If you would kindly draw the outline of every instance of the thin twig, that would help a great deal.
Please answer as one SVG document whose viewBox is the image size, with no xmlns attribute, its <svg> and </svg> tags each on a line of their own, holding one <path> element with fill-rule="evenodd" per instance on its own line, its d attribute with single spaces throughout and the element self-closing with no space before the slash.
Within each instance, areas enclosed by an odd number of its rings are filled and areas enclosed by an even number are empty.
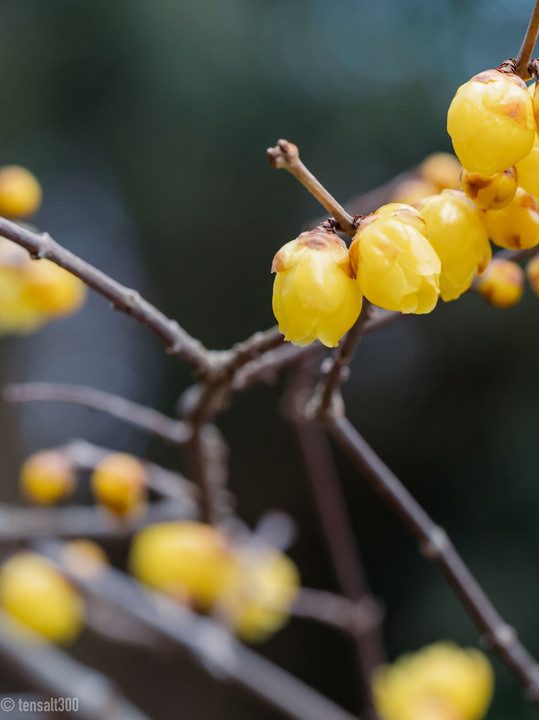
<svg viewBox="0 0 539 720">
<path fill-rule="evenodd" d="M 329 431 L 363 473 L 375 489 L 401 518 L 418 540 L 423 554 L 438 566 L 464 607 L 483 635 L 483 643 L 497 654 L 521 681 L 532 702 L 539 710 L 539 667 L 534 659 L 519 641 L 514 629 L 503 620 L 458 553 L 444 530 L 435 523 L 408 491 L 402 483 L 375 453 L 345 416 L 328 418 L 327 423 Z"/>
<path fill-rule="evenodd" d="M 537 39 L 539 32 L 539 0 L 536 0 L 525 36 L 516 59 L 516 73 L 525 81 L 529 80 L 531 76 L 529 65 L 530 61 Z"/>
<path fill-rule="evenodd" d="M 36 690 L 44 694 L 41 701 L 57 698 L 63 699 L 63 705 L 59 703 L 56 710 L 51 712 L 51 716 L 66 716 L 84 720 L 149 720 L 148 716 L 141 712 L 124 697 L 119 690 L 106 676 L 76 661 L 60 649 L 47 642 L 35 633 L 18 623 L 4 612 L 0 610 L 0 658 L 9 673 L 23 680 L 28 689 Z M 13 709 L 17 717 L 24 716 L 25 712 L 24 707 L 20 708 L 14 698 L 10 696 L 8 705 L 4 696 L 1 706 L 6 718 Z M 69 708 L 74 699 L 77 704 Z"/>
<path fill-rule="evenodd" d="M 138 292 L 123 285 L 63 247 L 55 241 L 46 233 L 39 234 L 6 219 L 0 217 L 0 235 L 25 248 L 35 260 L 47 259 L 64 268 L 79 278 L 86 284 L 111 302 L 114 308 L 134 317 L 138 322 L 147 327 L 164 342 L 169 352 L 178 356 L 193 367 L 201 376 L 211 371 L 211 355 L 202 344 L 183 329 L 176 321 L 169 318 L 143 298 Z"/>
<path fill-rule="evenodd" d="M 354 601 L 348 598 L 325 591 L 302 587 L 291 611 L 291 616 L 326 624 L 354 637 L 365 637 L 371 634 L 373 630 L 377 631 L 381 623 L 383 615 L 379 606 L 371 595 L 364 595 L 360 600 Z"/>
<path fill-rule="evenodd" d="M 55 537 L 67 539 L 78 538 L 87 538 L 97 540 L 125 540 L 138 530 L 148 524 L 185 519 L 193 519 L 197 517 L 197 504 L 193 501 L 187 499 L 181 502 L 165 501 L 152 502 L 144 515 L 134 518 L 128 522 L 118 522 L 98 508 L 72 505 L 66 507 L 44 508 L 27 508 L 4 504 L 0 504 L 0 545 L 17 544 L 36 538 Z"/>
<path fill-rule="evenodd" d="M 281 138 L 275 147 L 267 149 L 267 153 L 273 167 L 287 169 L 320 203 L 333 217 L 338 223 L 338 229 L 353 238 L 357 231 L 354 223 L 354 219 L 326 189 L 301 161 L 297 146 Z"/>
<path fill-rule="evenodd" d="M 42 542 L 36 545 L 36 549 L 52 559 L 69 578 L 87 597 L 100 599 L 111 608 L 136 620 L 162 638 L 187 651 L 195 660 L 218 679 L 235 683 L 279 710 L 287 717 L 296 720 L 354 720 L 352 715 L 282 669 L 247 648 L 232 638 L 226 630 L 211 619 L 199 616 L 162 596 L 143 588 L 125 574 L 111 568 L 92 579 L 75 574 L 62 560 L 62 544 L 54 542 Z"/>
<path fill-rule="evenodd" d="M 189 441 L 190 435 L 190 428 L 179 420 L 174 420 L 152 408 L 141 405 L 134 402 L 100 390 L 84 386 L 37 382 L 33 383 L 12 384 L 5 386 L 3 393 L 4 397 L 8 402 L 19 403 L 39 401 L 68 403 L 80 405 L 90 409 L 100 411 L 116 417 L 145 430 L 173 445 L 182 445 Z"/>
</svg>

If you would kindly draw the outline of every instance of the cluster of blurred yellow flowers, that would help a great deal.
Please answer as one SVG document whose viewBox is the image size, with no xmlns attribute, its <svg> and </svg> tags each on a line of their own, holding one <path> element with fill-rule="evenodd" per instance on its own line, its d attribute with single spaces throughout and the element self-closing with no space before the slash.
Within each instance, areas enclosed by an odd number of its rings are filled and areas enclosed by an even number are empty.
<svg viewBox="0 0 539 720">
<path fill-rule="evenodd" d="M 290 608 L 298 592 L 300 580 L 297 568 L 288 557 L 276 549 L 251 545 L 247 542 L 232 541 L 221 529 L 198 522 L 172 522 L 149 526 L 138 532 L 133 541 L 129 561 L 130 570 L 140 581 L 178 601 L 188 603 L 196 609 L 211 613 L 222 621 L 242 639 L 248 641 L 261 641 L 282 627 L 288 619 Z"/>
<path fill-rule="evenodd" d="M 418 652 L 404 655 L 392 665 L 382 666 L 376 670 L 373 680 L 373 695 L 376 708 L 382 720 L 479 720 L 484 717 L 491 702 L 494 684 L 493 670 L 486 657 L 476 649 L 462 649 L 450 642 L 441 642 L 424 648 Z"/>
</svg>

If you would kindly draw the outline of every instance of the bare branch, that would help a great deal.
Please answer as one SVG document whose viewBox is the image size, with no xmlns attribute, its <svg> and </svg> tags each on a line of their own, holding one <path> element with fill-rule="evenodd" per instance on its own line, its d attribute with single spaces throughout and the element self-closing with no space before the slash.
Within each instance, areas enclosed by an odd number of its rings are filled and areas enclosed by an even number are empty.
<svg viewBox="0 0 539 720">
<path fill-rule="evenodd" d="M 104 412 L 145 430 L 173 445 L 183 445 L 188 441 L 191 433 L 189 427 L 179 420 L 174 420 L 153 409 L 109 393 L 96 389 L 83 386 L 36 382 L 6 385 L 3 392 L 4 397 L 8 402 L 19 403 L 39 401 L 68 403 L 80 405 L 90 409 Z"/>
<path fill-rule="evenodd" d="M 78 700 L 78 707 L 70 711 L 62 711 L 59 715 L 89 720 L 149 720 L 148 716 L 141 712 L 124 697 L 116 686 L 104 675 L 77 662 L 60 649 L 45 641 L 40 636 L 19 624 L 11 617 L 0 611 L 0 657 L 11 674 L 23 679 L 27 686 L 43 693 L 50 698 L 72 698 Z M 8 706 L 3 703 L 2 708 L 9 714 Z M 16 716 L 18 708 L 14 706 Z"/>
<path fill-rule="evenodd" d="M 323 623 L 355 637 L 364 637 L 379 629 L 383 616 L 379 606 L 371 595 L 365 595 L 360 600 L 354 601 L 348 598 L 325 591 L 302 587 L 291 611 L 294 617 Z"/>
<path fill-rule="evenodd" d="M 536 0 L 525 36 L 516 59 L 516 73 L 525 81 L 529 80 L 532 76 L 530 72 L 529 65 L 539 32 L 539 0 Z"/>
<path fill-rule="evenodd" d="M 61 543 L 43 542 L 36 545 L 37 550 L 53 560 L 75 585 L 89 598 L 98 598 L 120 613 L 133 618 L 160 637 L 187 651 L 195 660 L 218 679 L 233 682 L 283 712 L 286 717 L 299 720 L 353 720 L 353 716 L 299 680 L 239 643 L 222 627 L 212 620 L 197 615 L 162 596 L 143 588 L 125 574 L 111 568 L 99 576 L 90 579 L 77 575 L 62 562 L 62 547 Z"/>
<path fill-rule="evenodd" d="M 176 355 L 189 364 L 201 375 L 207 374 L 211 369 L 211 356 L 201 343 L 190 335 L 175 321 L 169 318 L 143 298 L 138 292 L 123 285 L 63 247 L 51 238 L 47 233 L 39 234 L 6 219 L 0 217 L 0 235 L 25 248 L 35 260 L 47 259 L 64 268 L 79 278 L 86 284 L 111 302 L 114 308 L 134 317 L 138 322 L 147 327 L 164 342 L 169 352 Z"/>
<path fill-rule="evenodd" d="M 487 647 L 492 648 L 520 680 L 533 703 L 539 710 L 539 667 L 534 659 L 519 641 L 514 629 L 503 620 L 460 556 L 442 528 L 435 523 L 392 472 L 375 453 L 345 416 L 328 418 L 327 425 L 332 435 L 359 468 L 374 488 L 401 518 L 409 528 L 418 541 L 423 554 L 438 566 L 464 607 L 483 635 L 482 639 Z"/>
<path fill-rule="evenodd" d="M 357 231 L 354 223 L 354 219 L 323 186 L 318 180 L 307 168 L 300 159 L 297 146 L 281 138 L 274 148 L 268 148 L 267 153 L 273 167 L 286 169 L 306 188 L 335 219 L 338 225 L 336 229 L 341 231 L 353 238 Z"/>
</svg>

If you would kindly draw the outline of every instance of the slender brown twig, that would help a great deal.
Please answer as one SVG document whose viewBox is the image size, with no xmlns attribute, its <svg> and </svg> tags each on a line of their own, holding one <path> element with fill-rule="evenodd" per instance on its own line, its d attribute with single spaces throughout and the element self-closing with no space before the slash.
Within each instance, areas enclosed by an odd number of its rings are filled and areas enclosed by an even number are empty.
<svg viewBox="0 0 539 720">
<path fill-rule="evenodd" d="M 94 410 L 104 412 L 147 431 L 174 445 L 182 445 L 188 442 L 191 433 L 189 427 L 181 421 L 172 419 L 152 408 L 147 407 L 107 392 L 84 386 L 37 382 L 35 383 L 12 384 L 5 386 L 3 393 L 4 397 L 8 402 L 19 403 L 39 401 L 76 404 Z"/>
<path fill-rule="evenodd" d="M 65 704 L 58 704 L 57 711 L 52 711 L 51 716 L 79 718 L 85 720 L 148 720 L 148 716 L 129 702 L 106 676 L 78 662 L 26 627 L 19 624 L 11 617 L 0 611 L 0 659 L 10 674 L 24 681 L 28 688 L 42 693 L 41 701 L 62 698 Z M 10 695 L 7 705 L 4 697 L 2 705 L 2 715 L 8 716 L 13 709 L 16 716 L 23 716 L 30 711 L 20 707 Z"/>
<path fill-rule="evenodd" d="M 537 39 L 539 32 L 539 0 L 536 0 L 534 6 L 526 33 L 516 59 L 516 73 L 525 81 L 529 80 L 531 76 L 529 65 L 530 61 Z"/>
<path fill-rule="evenodd" d="M 333 217 L 337 221 L 339 230 L 353 237 L 357 230 L 354 223 L 354 219 L 337 201 L 308 169 L 299 158 L 299 152 L 297 146 L 284 139 L 280 139 L 275 147 L 267 149 L 267 153 L 273 167 L 287 169 L 320 203 Z"/>
<path fill-rule="evenodd" d="M 147 327 L 164 342 L 169 352 L 178 356 L 193 367 L 199 374 L 203 375 L 211 371 L 211 355 L 202 344 L 188 333 L 175 321 L 169 318 L 143 298 L 138 292 L 123 285 L 60 245 L 46 233 L 38 234 L 25 227 L 0 217 L 0 235 L 25 248 L 35 260 L 47 259 L 64 268 L 79 278 L 87 285 L 111 302 L 114 308 L 134 317 L 138 322 Z"/>
<path fill-rule="evenodd" d="M 444 530 L 433 521 L 400 481 L 371 448 L 346 417 L 328 417 L 327 426 L 332 435 L 377 491 L 406 524 L 418 541 L 423 554 L 438 566 L 462 604 L 481 632 L 484 644 L 495 652 L 521 681 L 531 700 L 539 711 L 539 667 L 534 659 L 520 642 L 514 629 L 503 620 L 458 553 Z"/>
<path fill-rule="evenodd" d="M 76 586 L 89 598 L 99 599 L 118 612 L 132 618 L 157 635 L 185 651 L 218 679 L 233 682 L 283 712 L 285 716 L 294 720 L 353 720 L 353 716 L 282 669 L 263 658 L 238 642 L 213 620 L 199 616 L 162 596 L 143 588 L 125 574 L 111 568 L 98 576 L 90 578 L 77 574 L 63 561 L 62 544 L 48 541 L 35 544 L 36 549 L 54 561 Z"/>
<path fill-rule="evenodd" d="M 365 637 L 378 629 L 382 621 L 383 614 L 378 604 L 371 595 L 367 594 L 355 601 L 347 597 L 324 591 L 302 587 L 291 611 L 291 616 L 326 624 L 354 637 Z M 383 661 L 382 655 L 379 662 Z"/>
</svg>

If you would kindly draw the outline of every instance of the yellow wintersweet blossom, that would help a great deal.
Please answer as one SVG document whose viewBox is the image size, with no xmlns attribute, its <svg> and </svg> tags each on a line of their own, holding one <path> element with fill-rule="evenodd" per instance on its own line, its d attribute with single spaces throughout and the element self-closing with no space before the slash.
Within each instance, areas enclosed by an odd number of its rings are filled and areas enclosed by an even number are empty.
<svg viewBox="0 0 539 720">
<path fill-rule="evenodd" d="M 97 502 L 118 517 L 134 516 L 139 514 L 145 509 L 147 500 L 147 472 L 140 460 L 126 453 L 112 453 L 101 460 L 93 470 L 91 478 L 92 491 Z"/>
<path fill-rule="evenodd" d="M 539 135 L 536 134 L 533 147 L 529 153 L 519 162 L 515 165 L 518 175 L 518 183 L 525 191 L 539 199 Z"/>
<path fill-rule="evenodd" d="M 305 346 L 317 339 L 327 347 L 334 347 L 355 322 L 361 312 L 362 298 L 360 286 L 353 277 L 346 245 L 333 231 L 320 227 L 315 230 L 303 233 L 297 238 L 283 246 L 274 257 L 271 271 L 276 273 L 273 292 L 273 310 L 281 331 L 286 339 L 299 346 Z"/>
<path fill-rule="evenodd" d="M 462 164 L 468 171 L 490 175 L 501 172 L 523 159 L 532 149 L 536 128 L 534 117 L 532 99 L 525 84 L 517 75 L 496 70 L 486 70 L 473 77 L 458 89 L 450 105 L 447 120 L 447 130 L 452 139 L 455 152 Z"/>
<path fill-rule="evenodd" d="M 294 563 L 284 554 L 274 549 L 244 548 L 233 550 L 235 566 L 228 578 L 218 602 L 217 609 L 241 639 L 251 642 L 259 642 L 264 640 L 283 626 L 288 620 L 290 608 L 299 591 L 300 581 L 299 573 Z"/>
<path fill-rule="evenodd" d="M 511 307 L 520 301 L 522 297 L 524 288 L 524 272 L 520 266 L 514 262 L 500 258 L 495 257 L 491 262 L 483 275 L 478 281 L 477 288 L 480 295 L 490 304 L 498 308 L 506 308 Z"/>
<path fill-rule="evenodd" d="M 375 706 L 382 720 L 479 720 L 484 717 L 492 698 L 494 682 L 493 670 L 486 657 L 476 649 L 462 649 L 450 642 L 441 642 L 424 648 L 416 653 L 404 655 L 392 665 L 382 666 L 376 670 L 373 680 L 373 690 Z"/>
<path fill-rule="evenodd" d="M 462 167 L 458 160 L 453 154 L 445 152 L 435 152 L 425 158 L 419 166 L 418 170 L 421 177 L 435 185 L 438 191 L 449 188 L 454 189 L 459 187 L 460 174 Z"/>
<path fill-rule="evenodd" d="M 461 176 L 461 187 L 465 194 L 480 208 L 485 210 L 489 209 L 496 210 L 501 209 L 509 204 L 514 197 L 518 186 L 519 174 L 517 180 L 517 171 L 514 165 L 502 172 L 491 175 L 484 175 L 480 173 L 471 173 L 463 168 Z"/>
<path fill-rule="evenodd" d="M 390 203 L 362 220 L 350 248 L 350 259 L 352 267 L 365 297 L 374 304 L 386 309 L 419 314 L 431 312 L 437 303 L 439 292 L 439 276 L 441 269 L 441 261 L 427 238 L 426 224 L 419 212 L 406 204 Z"/>
<path fill-rule="evenodd" d="M 34 214 L 38 210 L 42 200 L 42 190 L 37 178 L 28 170 L 20 166 L 13 165 L 0 168 L 0 215 L 6 215 L 12 218 L 26 218 Z"/>
<path fill-rule="evenodd" d="M 74 492 L 76 484 L 76 475 L 73 465 L 63 453 L 52 450 L 45 450 L 33 454 L 26 459 L 22 466 L 20 474 L 20 485 L 23 495 L 31 502 L 38 505 L 51 506 L 59 503 Z"/>
<path fill-rule="evenodd" d="M 441 261 L 440 288 L 441 296 L 444 301 L 454 300 L 464 293 L 470 286 L 476 273 L 480 275 L 486 268 L 491 258 L 491 248 L 485 228 L 482 221 L 480 212 L 474 203 L 458 190 L 444 190 L 440 194 L 428 197 L 416 205 L 427 225 L 428 239 Z"/>
<path fill-rule="evenodd" d="M 520 187 L 516 191 L 514 199 L 504 208 L 500 210 L 488 210 L 484 212 L 483 219 L 489 236 L 493 243 L 507 249 L 525 249 L 533 247 L 539 244 L 539 210 L 536 199 Z"/>
<path fill-rule="evenodd" d="M 51 562 L 38 554 L 30 552 L 21 552 L 8 559 L 0 568 L 0 606 L 19 621 L 50 640 L 61 643 L 73 641 L 82 629 L 84 618 L 84 607 L 81 598 L 70 584 Z"/>
<path fill-rule="evenodd" d="M 171 522 L 148 526 L 137 533 L 132 544 L 129 560 L 130 572 L 142 582 L 176 599 L 189 602 L 202 609 L 207 609 L 217 600 L 233 568 L 226 538 L 222 532 L 216 528 L 199 522 Z"/>
</svg>

